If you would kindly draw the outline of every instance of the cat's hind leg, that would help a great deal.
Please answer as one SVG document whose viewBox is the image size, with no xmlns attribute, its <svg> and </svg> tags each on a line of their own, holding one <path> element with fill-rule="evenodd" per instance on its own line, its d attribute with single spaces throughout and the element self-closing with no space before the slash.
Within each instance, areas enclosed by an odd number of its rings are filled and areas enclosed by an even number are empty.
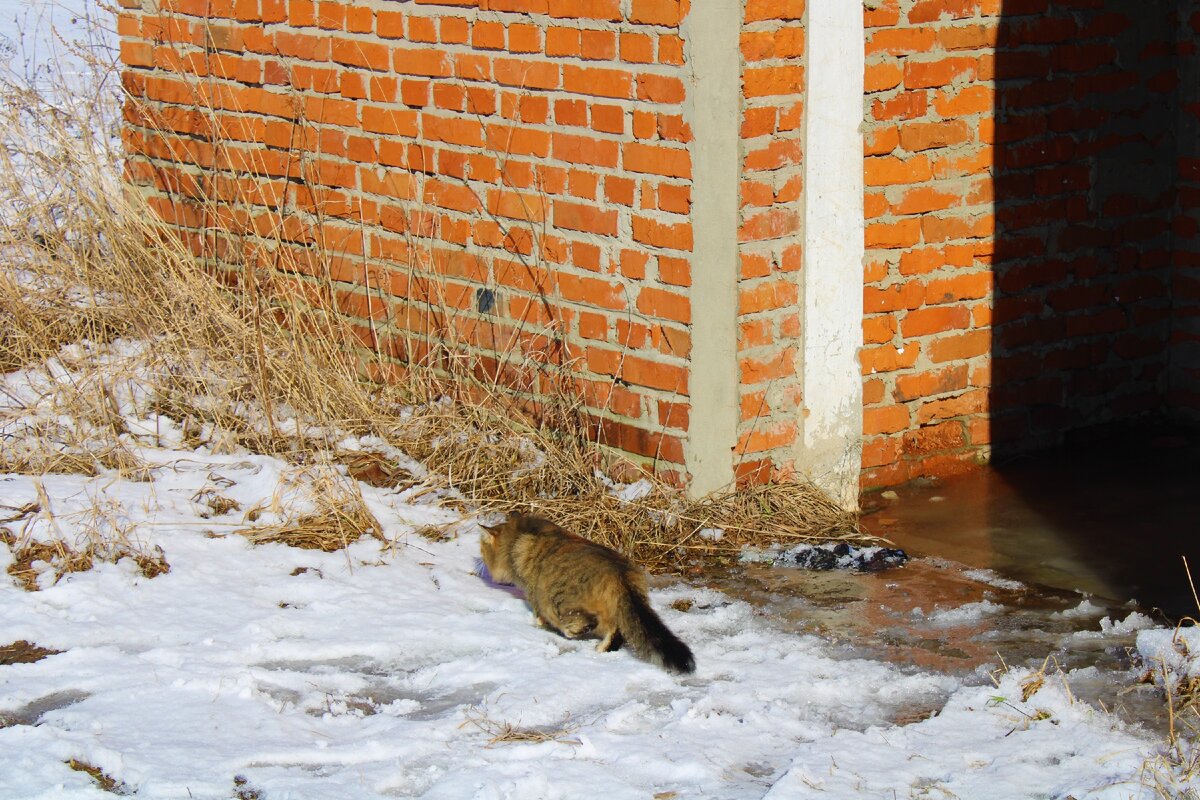
<svg viewBox="0 0 1200 800">
<path fill-rule="evenodd" d="M 624 643 L 624 639 L 619 629 L 613 629 L 609 634 L 603 637 L 601 641 L 597 644 L 596 650 L 599 652 L 614 652 L 620 649 Z"/>
<path fill-rule="evenodd" d="M 586 638 L 593 634 L 597 623 L 595 616 L 584 611 L 573 609 L 564 611 L 559 615 L 560 621 L 560 629 L 563 635 L 570 639 Z"/>
</svg>

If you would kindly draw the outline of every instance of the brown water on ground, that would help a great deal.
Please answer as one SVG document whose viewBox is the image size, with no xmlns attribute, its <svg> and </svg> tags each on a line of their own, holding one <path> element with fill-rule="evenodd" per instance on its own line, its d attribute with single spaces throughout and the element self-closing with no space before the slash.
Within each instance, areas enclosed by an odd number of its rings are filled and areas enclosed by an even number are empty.
<svg viewBox="0 0 1200 800">
<path fill-rule="evenodd" d="M 1200 497 L 1200 435 L 1143 430 L 1048 454 L 1032 456 L 942 482 L 919 484 L 897 490 L 895 500 L 876 493 L 864 499 L 864 525 L 913 552 L 986 568 L 1031 585 L 1085 593 L 1115 604 L 1136 601 L 1143 609 L 1156 610 L 1173 619 L 1200 614 L 1182 561 L 1185 555 L 1200 573 L 1200 529 L 1195 506 Z"/>
<path fill-rule="evenodd" d="M 1129 659 L 1135 633 L 1101 632 L 1103 618 L 1116 623 L 1137 610 L 1166 625 L 1188 615 L 1199 615 L 1181 556 L 1186 556 L 1200 582 L 1200 531 L 1193 507 L 1200 495 L 1200 437 L 1151 430 L 986 468 L 954 479 L 921 482 L 864 498 L 864 527 L 907 551 L 913 559 L 904 567 L 879 573 L 819 572 L 751 564 L 711 583 L 716 587 L 761 606 L 785 626 L 846 642 L 848 653 L 886 659 L 896 664 L 984 679 L 986 671 L 1007 665 L 1041 666 L 1047 658 L 1064 669 L 1097 668 L 1071 676 L 1070 687 L 1078 695 L 1157 729 L 1165 724 L 1164 704 L 1152 689 L 1131 689 L 1137 677 Z"/>
</svg>

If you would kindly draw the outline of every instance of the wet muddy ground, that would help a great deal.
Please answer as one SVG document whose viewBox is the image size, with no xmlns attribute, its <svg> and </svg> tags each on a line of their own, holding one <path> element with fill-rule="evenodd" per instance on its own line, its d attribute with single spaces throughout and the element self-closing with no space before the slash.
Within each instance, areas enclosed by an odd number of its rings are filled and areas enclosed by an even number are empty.
<svg viewBox="0 0 1200 800">
<path fill-rule="evenodd" d="M 939 557 L 977 568 L 988 568 L 1029 585 L 1088 594 L 1112 605 L 1130 602 L 1174 620 L 1200 614 L 1182 560 L 1186 556 L 1200 579 L 1200 531 L 1196 510 L 1200 495 L 1200 433 L 1139 429 L 1055 452 L 1016 459 L 946 481 L 914 484 L 898 490 L 893 500 L 878 492 L 864 499 L 865 526 L 916 554 Z"/>
<path fill-rule="evenodd" d="M 1194 508 L 1200 493 L 1200 437 L 1176 432 L 1143 431 L 988 468 L 946 481 L 926 481 L 864 498 L 864 527 L 907 551 L 913 558 L 906 566 L 880 573 L 816 572 L 751 564 L 713 581 L 712 585 L 755 604 L 786 627 L 846 641 L 848 654 L 887 659 L 893 663 L 986 680 L 986 671 L 1006 665 L 1039 666 L 1047 659 L 1066 670 L 1087 670 L 1071 677 L 1072 692 L 1156 729 L 1166 725 L 1164 703 L 1151 688 L 1138 688 L 1130 656 L 1135 632 L 1100 628 L 1139 611 L 1163 626 L 1199 613 L 1182 559 L 1185 555 L 1200 581 L 1200 546 Z"/>
</svg>

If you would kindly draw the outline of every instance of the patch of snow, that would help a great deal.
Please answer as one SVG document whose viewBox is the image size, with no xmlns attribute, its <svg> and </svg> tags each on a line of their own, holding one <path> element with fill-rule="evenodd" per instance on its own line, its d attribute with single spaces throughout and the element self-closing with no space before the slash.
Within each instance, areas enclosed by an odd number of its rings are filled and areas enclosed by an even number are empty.
<svg viewBox="0 0 1200 800">
<path fill-rule="evenodd" d="M 1004 606 L 987 600 L 982 600 L 947 609 L 937 608 L 927 614 L 918 609 L 913 609 L 913 615 L 922 616 L 932 624 L 942 626 L 953 626 L 969 624 L 1004 610 Z"/>
<path fill-rule="evenodd" d="M 1102 634 L 1107 635 L 1120 635 L 1155 627 L 1156 625 L 1152 618 L 1141 612 L 1132 612 L 1122 620 L 1114 621 L 1106 616 L 1099 621 Z"/>
<path fill-rule="evenodd" d="M 1072 619 L 1087 617 L 1099 617 L 1104 612 L 1104 608 L 1092 603 L 1089 598 L 1084 598 L 1079 604 L 1069 609 L 1053 613 L 1051 616 Z"/>
<path fill-rule="evenodd" d="M 318 488 L 310 473 L 272 456 L 186 448 L 147 422 L 128 438 L 152 480 L 131 480 L 107 470 L 98 475 L 0 475 L 0 505 L 18 509 L 46 497 L 51 507 L 26 525 L 28 536 L 84 540 L 102 515 L 146 547 L 161 547 L 171 571 L 150 580 L 125 561 L 45 580 L 41 592 L 22 592 L 10 578 L 0 582 L 0 643 L 25 640 L 63 652 L 34 663 L 0 668 L 0 719 L 17 721 L 0 729 L 0 797 L 97 796 L 90 777 L 67 766 L 72 759 L 94 766 L 144 797 L 223 798 L 253 790 L 270 797 L 438 798 L 647 797 L 659 793 L 730 798 L 796 797 L 819 785 L 827 797 L 911 796 L 949 790 L 961 797 L 1152 797 L 1136 788 L 1140 766 L 1160 746 L 1147 736 L 1046 687 L 1024 704 L 1016 676 L 996 689 L 967 685 L 963 679 L 862 658 L 816 636 L 782 632 L 756 608 L 708 589 L 677 584 L 651 593 L 655 608 L 696 654 L 698 672 L 681 679 L 621 652 L 597 653 L 590 642 L 566 640 L 533 625 L 525 601 L 479 577 L 478 530 L 452 508 L 406 501 L 404 492 L 357 485 L 389 542 L 365 538 L 334 554 L 249 542 L 235 533 L 247 508 L 262 507 L 262 520 L 292 517 Z M 5 390 L 18 404 L 57 382 L 45 369 L 6 375 Z M 455 524 L 458 537 L 435 543 L 413 535 L 420 526 Z M 135 371 L 129 390 L 116 398 L 124 414 L 142 413 Z M 380 442 L 330 434 L 342 451 L 380 450 Z M 213 515 L 204 491 L 238 502 L 242 510 Z M 932 615 L 941 621 L 991 612 L 987 603 Z M 30 422 L 55 412 L 35 403 L 22 407 Z M 906 726 L 891 722 L 916 710 L 934 716 Z M 64 362 L 57 378 L 74 374 Z"/>
<path fill-rule="evenodd" d="M 609 494 L 621 501 L 626 503 L 635 502 L 649 496 L 653 490 L 653 484 L 648 480 L 643 478 L 631 483 L 623 483 L 615 481 L 598 469 L 594 471 L 594 476 L 605 485 Z"/>
<path fill-rule="evenodd" d="M 991 569 L 973 569 L 966 570 L 962 573 L 964 577 L 1002 589 L 1016 591 L 1025 587 L 1021 582 L 1009 579 L 1003 577 Z"/>
<path fill-rule="evenodd" d="M 1145 664 L 1155 672 L 1158 679 L 1164 676 L 1173 683 L 1184 678 L 1194 678 L 1200 675 L 1200 628 L 1192 627 L 1171 629 L 1159 628 L 1138 630 L 1135 647 Z"/>
<path fill-rule="evenodd" d="M 886 797 L 970 798 L 976 800 L 1085 797 L 1118 800 L 1155 797 L 1152 791 L 1140 785 L 1137 770 L 1144 756 L 1136 734 L 1115 718 L 1074 700 L 1059 682 L 1048 682 L 1026 701 L 1022 701 L 1022 683 L 1030 674 L 1019 669 L 1005 674 L 996 687 L 966 687 L 955 693 L 937 715 L 918 723 L 898 728 L 873 728 L 863 731 L 839 731 L 804 748 L 764 798 L 821 797 L 837 798 Z"/>
<path fill-rule="evenodd" d="M 1070 635 L 1072 639 L 1087 640 L 1100 640 L 1104 639 L 1126 637 L 1139 631 L 1158 627 L 1154 620 L 1142 612 L 1132 612 L 1122 620 L 1114 620 L 1106 615 L 1098 621 L 1099 630 L 1093 630 L 1077 631 Z"/>
<path fill-rule="evenodd" d="M 624 502 L 633 502 L 647 497 L 653 490 L 653 484 L 647 479 L 642 478 L 633 483 L 621 486 L 615 493 L 616 497 Z"/>
<path fill-rule="evenodd" d="M 104 470 L 98 475 L 0 475 L 0 506 L 49 505 L 15 528 L 24 537 L 81 542 L 111 524 L 142 546 L 162 548 L 171 571 L 149 580 L 125 560 L 58 579 L 45 571 L 32 594 L 0 574 L 0 645 L 23 639 L 61 652 L 33 663 L 0 667 L 0 798 L 107 797 L 71 759 L 96 767 L 143 798 L 227 798 L 231 796 L 374 798 L 641 798 L 653 796 L 753 798 L 967 797 L 980 800 L 1038 797 L 1153 798 L 1153 791 L 1138 784 L 1142 764 L 1161 750 L 1161 742 L 1073 699 L 1052 682 L 1021 702 L 1023 671 L 1010 671 L 996 687 L 971 686 L 961 679 L 860 658 L 817 636 L 781 632 L 754 607 L 707 589 L 678 584 L 652 593 L 654 607 L 697 655 L 698 673 L 679 679 L 623 653 L 597 653 L 589 642 L 566 640 L 533 626 L 524 601 L 480 579 L 476 529 L 461 523 L 458 537 L 434 543 L 413 535 L 419 527 L 463 520 L 460 512 L 362 484 L 357 487 L 389 542 L 365 538 L 334 554 L 249 542 L 234 532 L 249 523 L 235 511 L 217 515 L 199 498 L 209 491 L 280 520 L 309 504 L 314 482 L 291 464 L 213 441 L 188 449 L 175 422 L 149 412 L 137 369 L 112 396 L 129 430 L 124 441 L 147 466 L 147 481 Z M 25 411 L 7 421 L 3 434 L 11 444 L 58 430 L 87 445 L 89 422 L 60 415 L 43 397 L 78 377 L 69 361 L 94 355 L 80 347 L 45 367 L 4 376 L 2 402 Z M 94 8 L 85 0 L 63 7 L 46 0 L 0 0 L 0 58 L 19 49 L 23 14 Z M 145 343 L 115 343 L 104 354 L 114 365 L 139 359 Z M 346 451 L 375 449 L 409 468 L 402 454 L 326 431 Z M 933 715 L 906 726 L 891 722 L 916 708 Z M 19 58 L 16 69 L 38 68 L 28 49 Z M 13 562 L 8 548 L 0 546 L 0 567 Z M 637 482 L 618 490 L 635 500 Z M 292 419 L 297 432 L 316 433 Z"/>
</svg>

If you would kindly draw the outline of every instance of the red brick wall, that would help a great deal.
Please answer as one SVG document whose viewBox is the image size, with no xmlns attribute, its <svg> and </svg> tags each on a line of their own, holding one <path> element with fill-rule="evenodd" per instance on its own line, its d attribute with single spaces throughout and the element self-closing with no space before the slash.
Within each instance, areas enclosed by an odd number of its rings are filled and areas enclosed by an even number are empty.
<svg viewBox="0 0 1200 800">
<path fill-rule="evenodd" d="M 360 321 L 363 339 L 392 357 L 427 357 L 434 339 L 471 347 L 481 370 L 497 372 L 532 392 L 543 387 L 536 374 L 520 374 L 518 351 L 538 362 L 570 363 L 602 439 L 674 474 L 682 470 L 690 344 L 691 132 L 684 120 L 687 72 L 679 26 L 687 0 L 428 0 L 366 3 L 335 0 L 163 0 L 157 13 L 135 0 L 123 0 L 119 25 L 131 103 L 125 135 L 131 179 L 146 190 L 159 213 L 181 226 L 198 255 L 237 277 L 243 263 L 272 268 L 318 302 L 328 288 L 338 309 Z"/>
<path fill-rule="evenodd" d="M 236 280 L 268 274 L 358 320 L 363 342 L 395 360 L 432 357 L 435 341 L 474 355 L 476 370 L 500 376 L 533 403 L 556 367 L 566 364 L 600 439 L 683 481 L 691 369 L 692 317 L 692 165 L 699 156 L 690 126 L 685 0 L 167 0 L 153 13 L 137 0 L 124 0 L 119 23 L 130 103 L 126 133 L 130 176 L 207 261 Z M 873 0 L 865 5 L 865 72 L 864 487 L 959 471 L 987 458 L 1057 443 L 1071 431 L 1170 408 L 1195 416 L 1200 390 L 1200 164 L 1195 0 L 1130 9 L 1124 0 Z M 737 308 L 740 422 L 732 459 L 742 481 L 790 474 L 803 400 L 799 378 L 805 33 L 803 0 L 746 0 L 741 6 L 741 169 Z"/>
<path fill-rule="evenodd" d="M 740 272 L 738 286 L 738 361 L 740 385 L 740 419 L 734 467 L 740 480 L 760 480 L 790 473 L 801 401 L 798 370 L 800 324 L 798 274 L 801 266 L 802 114 L 804 78 L 804 0 L 752 0 L 746 4 L 741 41 L 743 76 L 741 219 L 739 232 Z"/>
<path fill-rule="evenodd" d="M 988 132 L 994 126 L 994 90 L 988 73 L 980 74 L 981 63 L 991 62 L 999 25 L 998 8 L 970 12 L 971 22 L 942 20 L 928 1 L 902 10 L 894 0 L 865 11 L 866 43 L 865 215 L 867 224 L 864 305 L 864 486 L 889 485 L 926 473 L 952 471 L 975 457 L 974 448 L 986 445 L 992 279 L 990 259 L 994 221 L 991 206 L 993 147 Z"/>
<path fill-rule="evenodd" d="M 1200 1 L 1182 6 L 1179 23 L 1181 38 L 1179 45 L 1179 145 L 1177 162 L 1179 178 L 1179 207 L 1173 230 L 1176 264 L 1173 291 L 1175 310 L 1173 314 L 1170 407 L 1172 414 L 1195 423 L 1200 421 Z"/>
<path fill-rule="evenodd" d="M 1061 442 L 1069 431 L 1164 409 L 1171 305 L 1171 225 L 1177 180 L 1175 171 L 1176 25 L 1168 4 L 1147 4 L 1134 11 L 1118 0 L 1082 4 L 1041 0 L 887 0 L 867 10 L 866 157 L 867 249 L 863 362 L 865 401 L 864 486 L 874 486 L 964 469 L 977 460 Z"/>
</svg>

